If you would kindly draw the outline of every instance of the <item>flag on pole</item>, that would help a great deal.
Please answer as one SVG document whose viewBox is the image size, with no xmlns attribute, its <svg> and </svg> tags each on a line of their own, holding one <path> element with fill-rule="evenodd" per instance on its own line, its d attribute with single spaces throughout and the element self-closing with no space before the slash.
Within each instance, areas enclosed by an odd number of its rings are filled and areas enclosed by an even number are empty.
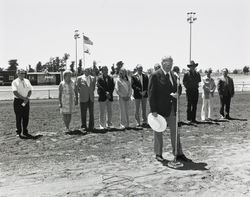
<svg viewBox="0 0 250 197">
<path fill-rule="evenodd" d="M 89 54 L 90 56 L 90 52 L 88 48 L 86 48 L 84 52 L 85 53 Z"/>
<path fill-rule="evenodd" d="M 84 42 L 86 44 L 93 45 L 93 43 L 87 36 L 83 36 Z"/>
</svg>

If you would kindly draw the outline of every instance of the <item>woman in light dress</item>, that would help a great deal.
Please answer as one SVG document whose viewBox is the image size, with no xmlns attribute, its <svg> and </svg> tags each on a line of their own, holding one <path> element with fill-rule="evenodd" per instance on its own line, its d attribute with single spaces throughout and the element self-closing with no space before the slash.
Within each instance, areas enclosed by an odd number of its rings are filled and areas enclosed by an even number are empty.
<svg viewBox="0 0 250 197">
<path fill-rule="evenodd" d="M 72 73 L 70 70 L 66 70 L 63 74 L 63 80 L 59 85 L 59 102 L 60 112 L 63 116 L 63 120 L 66 128 L 66 132 L 68 132 L 70 131 L 69 126 L 71 121 L 72 113 L 75 112 L 75 105 L 77 105 L 77 103 L 75 100 L 75 90 L 74 92 L 75 85 L 73 81 L 71 79 Z"/>
<path fill-rule="evenodd" d="M 132 90 L 130 81 L 129 80 L 127 75 L 127 71 L 123 68 L 121 68 L 119 72 L 119 76 L 116 81 L 115 85 L 115 89 L 119 97 L 120 113 L 120 129 L 124 129 L 129 128 L 129 116 L 128 112 L 129 106 L 129 101 L 132 94 Z"/>
</svg>

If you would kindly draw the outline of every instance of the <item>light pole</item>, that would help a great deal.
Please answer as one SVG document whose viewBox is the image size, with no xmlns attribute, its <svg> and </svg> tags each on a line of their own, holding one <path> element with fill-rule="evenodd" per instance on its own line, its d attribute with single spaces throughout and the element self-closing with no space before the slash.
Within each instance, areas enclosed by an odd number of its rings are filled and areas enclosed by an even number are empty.
<svg viewBox="0 0 250 197">
<path fill-rule="evenodd" d="M 190 26 L 190 49 L 189 53 L 190 51 L 189 56 L 189 62 L 191 62 L 191 48 L 192 44 L 191 46 L 192 42 L 192 23 L 196 20 L 198 19 L 195 17 L 195 14 L 197 13 L 193 12 L 188 12 L 187 15 L 187 21 L 189 22 Z"/>
<path fill-rule="evenodd" d="M 75 40 L 75 51 L 76 55 L 75 53 L 76 58 L 75 62 L 76 66 L 76 74 L 77 72 L 77 39 L 80 38 L 78 31 L 79 30 L 75 30 L 74 38 Z"/>
</svg>

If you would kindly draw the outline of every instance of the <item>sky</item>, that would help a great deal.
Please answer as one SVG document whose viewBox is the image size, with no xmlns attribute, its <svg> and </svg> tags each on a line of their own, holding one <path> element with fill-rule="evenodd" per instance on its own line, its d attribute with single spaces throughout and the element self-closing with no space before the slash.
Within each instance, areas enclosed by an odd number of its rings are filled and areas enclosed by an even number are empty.
<svg viewBox="0 0 250 197">
<path fill-rule="evenodd" d="M 125 63 L 125 68 L 132 69 L 138 64 L 142 64 L 145 70 L 153 67 L 155 63 L 160 63 L 162 56 L 173 56 L 174 64 L 182 69 L 187 67 L 189 60 L 190 25 L 187 21 L 187 12 L 196 12 L 197 19 L 192 25 L 192 59 L 199 64 L 198 69 L 205 69 L 210 67 L 217 70 L 226 67 L 230 69 L 239 69 L 250 65 L 250 0 L 0 0 L 0 67 L 7 68 L 9 59 L 18 59 L 19 66 L 25 68 L 30 65 L 34 68 L 38 61 L 45 63 L 52 57 L 62 57 L 64 53 L 70 53 L 69 65 L 71 61 L 75 61 L 76 54 L 75 49 L 74 31 L 78 30 L 93 40 L 94 46 L 88 46 L 91 54 L 85 54 L 86 67 L 91 66 L 94 59 L 100 67 L 104 65 L 110 66 L 121 60 Z M 81 37 L 78 41 L 78 58 L 83 58 L 83 42 Z"/>
</svg>

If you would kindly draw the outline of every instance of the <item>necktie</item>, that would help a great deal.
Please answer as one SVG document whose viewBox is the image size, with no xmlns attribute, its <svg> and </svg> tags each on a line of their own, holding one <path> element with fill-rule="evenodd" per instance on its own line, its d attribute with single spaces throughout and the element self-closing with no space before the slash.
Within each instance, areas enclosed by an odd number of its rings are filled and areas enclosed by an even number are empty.
<svg viewBox="0 0 250 197">
<path fill-rule="evenodd" d="M 168 80 L 169 80 L 171 85 L 173 86 L 173 82 L 171 77 L 170 77 L 169 73 L 166 73 L 166 76 Z"/>
</svg>

